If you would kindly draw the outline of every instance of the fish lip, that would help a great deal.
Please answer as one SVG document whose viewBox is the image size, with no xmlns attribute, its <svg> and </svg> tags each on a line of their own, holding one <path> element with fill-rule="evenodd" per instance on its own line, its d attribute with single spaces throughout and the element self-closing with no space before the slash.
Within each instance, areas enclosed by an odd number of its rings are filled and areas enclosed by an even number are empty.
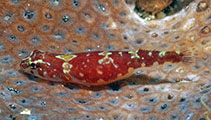
<svg viewBox="0 0 211 120">
<path fill-rule="evenodd" d="M 21 67 L 20 68 L 19 70 L 22 72 L 25 72 L 25 69 Z"/>
<path fill-rule="evenodd" d="M 20 64 L 20 68 L 22 71 L 26 71 L 23 69 L 26 69 L 28 67 L 28 63 L 27 60 L 22 60 Z"/>
</svg>

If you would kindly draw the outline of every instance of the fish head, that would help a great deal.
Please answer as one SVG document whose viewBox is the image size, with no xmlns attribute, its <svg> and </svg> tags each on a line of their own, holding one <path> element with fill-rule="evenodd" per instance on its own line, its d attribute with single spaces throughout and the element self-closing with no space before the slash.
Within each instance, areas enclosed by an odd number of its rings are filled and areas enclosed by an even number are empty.
<svg viewBox="0 0 211 120">
<path fill-rule="evenodd" d="M 31 52 L 30 55 L 29 55 L 23 59 L 22 60 L 20 64 L 20 67 L 21 71 L 31 74 L 35 75 L 35 77 L 38 70 L 39 69 L 41 69 L 41 64 L 44 63 L 43 61 L 45 57 L 45 52 L 39 50 L 35 50 Z"/>
</svg>

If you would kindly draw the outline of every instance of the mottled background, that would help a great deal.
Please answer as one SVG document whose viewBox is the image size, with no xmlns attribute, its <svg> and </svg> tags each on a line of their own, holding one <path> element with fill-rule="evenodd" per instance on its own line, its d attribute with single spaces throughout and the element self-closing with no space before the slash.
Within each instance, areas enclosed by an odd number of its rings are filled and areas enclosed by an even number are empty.
<svg viewBox="0 0 211 120">
<path fill-rule="evenodd" d="M 204 120 L 210 118 L 211 98 L 210 87 L 211 89 L 211 0 L 177 0 L 167 0 L 167 3 L 155 2 L 151 4 L 159 6 L 155 9 L 147 9 L 151 7 L 145 0 L 49 0 L 1 0 L 0 3 L 0 120 L 106 120 Z M 33 76 L 24 74 L 19 71 L 19 62 L 34 49 L 57 53 L 67 53 L 100 50 L 135 50 L 139 48 L 150 50 L 189 50 L 193 58 L 193 62 L 188 64 L 181 63 L 177 64 L 167 63 L 163 65 L 158 65 L 139 71 L 129 78 L 109 85 L 91 89 L 71 84 L 65 85 L 53 83 L 49 83 Z"/>
</svg>

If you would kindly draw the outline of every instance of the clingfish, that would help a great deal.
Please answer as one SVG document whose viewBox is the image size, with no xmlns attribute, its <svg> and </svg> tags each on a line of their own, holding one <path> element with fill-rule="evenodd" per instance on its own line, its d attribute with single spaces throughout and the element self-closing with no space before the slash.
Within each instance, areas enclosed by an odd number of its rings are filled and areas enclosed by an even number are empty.
<svg viewBox="0 0 211 120">
<path fill-rule="evenodd" d="M 143 67 L 151 67 L 156 61 L 158 64 L 162 64 L 166 62 L 170 62 L 174 63 L 181 62 L 187 60 L 183 52 L 177 51 L 154 51 L 142 50 L 140 49 L 135 51 L 98 51 L 78 53 L 70 54 L 68 55 L 51 53 L 35 50 L 28 56 L 22 60 L 20 66 L 23 71 L 46 80 L 59 82 L 64 83 L 76 83 L 82 85 L 88 86 L 92 86 L 105 85 L 128 77 L 138 70 Z"/>
</svg>

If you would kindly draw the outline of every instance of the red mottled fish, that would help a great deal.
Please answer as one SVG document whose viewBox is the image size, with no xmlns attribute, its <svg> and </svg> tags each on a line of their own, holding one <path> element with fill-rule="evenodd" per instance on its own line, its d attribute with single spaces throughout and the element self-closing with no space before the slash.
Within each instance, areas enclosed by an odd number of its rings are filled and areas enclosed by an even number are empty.
<svg viewBox="0 0 211 120">
<path fill-rule="evenodd" d="M 47 80 L 65 83 L 75 83 L 90 86 L 104 85 L 122 79 L 127 78 L 140 68 L 143 67 L 151 67 L 156 61 L 158 64 L 162 64 L 165 62 L 173 62 L 171 63 L 186 61 L 186 56 L 178 51 L 149 51 L 140 49 L 136 51 L 99 51 L 78 53 L 66 55 L 50 53 L 45 52 L 37 50 L 35 50 L 27 57 L 23 59 L 20 65 L 24 72 L 26 72 Z"/>
</svg>

